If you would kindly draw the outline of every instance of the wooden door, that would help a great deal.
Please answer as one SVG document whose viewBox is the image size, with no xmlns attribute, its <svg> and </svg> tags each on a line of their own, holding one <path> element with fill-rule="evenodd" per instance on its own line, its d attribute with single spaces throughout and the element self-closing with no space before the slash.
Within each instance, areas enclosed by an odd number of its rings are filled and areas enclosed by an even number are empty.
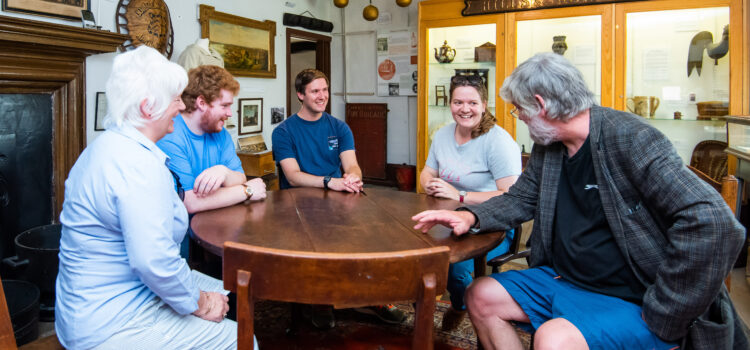
<svg viewBox="0 0 750 350">
<path fill-rule="evenodd" d="M 386 149 L 387 127 L 387 104 L 383 103 L 348 103 L 346 106 L 346 122 L 353 132 L 356 152 L 358 162 L 362 171 L 364 180 L 371 179 L 386 180 Z"/>
</svg>

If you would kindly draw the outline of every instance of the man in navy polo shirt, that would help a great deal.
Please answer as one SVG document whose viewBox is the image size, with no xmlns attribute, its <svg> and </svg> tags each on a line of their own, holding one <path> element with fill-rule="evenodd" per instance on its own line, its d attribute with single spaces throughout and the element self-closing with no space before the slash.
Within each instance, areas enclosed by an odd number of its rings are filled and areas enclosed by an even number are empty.
<svg viewBox="0 0 750 350">
<path fill-rule="evenodd" d="M 322 72 L 314 69 L 305 69 L 296 76 L 295 85 L 298 98 L 302 104 L 300 111 L 287 119 L 274 130 L 272 136 L 274 157 L 280 168 L 280 189 L 295 187 L 318 187 L 339 191 L 358 192 L 362 189 L 361 170 L 356 159 L 353 136 L 350 129 L 345 123 L 325 112 L 329 98 L 328 79 Z M 340 172 L 343 167 L 344 173 Z"/>
<path fill-rule="evenodd" d="M 360 192 L 363 186 L 361 170 L 357 162 L 354 146 L 353 134 L 346 124 L 325 112 L 329 97 L 329 79 L 321 72 L 314 69 L 305 69 L 296 76 L 295 87 L 298 98 L 302 104 L 300 110 L 276 127 L 272 135 L 274 157 L 280 170 L 280 189 L 296 187 L 315 187 L 339 191 Z M 400 323 L 405 318 L 403 312 L 391 305 L 357 309 L 357 311 L 372 314 L 389 323 Z M 314 306 L 311 316 L 312 324 L 319 328 L 332 328 L 335 324 L 331 306 Z"/>
</svg>

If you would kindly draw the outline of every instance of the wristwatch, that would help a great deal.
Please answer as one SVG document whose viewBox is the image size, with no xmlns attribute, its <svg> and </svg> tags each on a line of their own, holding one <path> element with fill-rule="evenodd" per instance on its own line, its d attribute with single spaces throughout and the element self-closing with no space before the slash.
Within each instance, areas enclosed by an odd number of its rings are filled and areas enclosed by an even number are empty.
<svg viewBox="0 0 750 350">
<path fill-rule="evenodd" d="M 251 187 L 243 183 L 242 186 L 244 186 L 244 191 L 246 195 L 246 199 L 250 199 L 252 196 L 253 195 L 253 191 Z"/>
<path fill-rule="evenodd" d="M 323 179 L 323 183 L 324 189 L 329 189 L 328 184 L 330 182 L 331 178 L 331 176 L 325 176 Z"/>
<path fill-rule="evenodd" d="M 465 191 L 459 191 L 459 199 L 460 203 L 464 203 L 464 199 L 467 194 L 467 192 Z"/>
</svg>

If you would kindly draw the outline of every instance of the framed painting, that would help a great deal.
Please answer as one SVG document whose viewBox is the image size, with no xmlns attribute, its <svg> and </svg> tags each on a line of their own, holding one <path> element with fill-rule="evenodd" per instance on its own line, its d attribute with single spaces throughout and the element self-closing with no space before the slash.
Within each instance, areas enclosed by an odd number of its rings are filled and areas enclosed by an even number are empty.
<svg viewBox="0 0 750 350">
<path fill-rule="evenodd" d="M 238 109 L 239 129 L 238 134 L 243 135 L 247 134 L 258 133 L 262 131 L 262 126 L 263 98 L 245 98 L 243 99 L 239 99 L 239 111 Z"/>
<path fill-rule="evenodd" d="M 220 53 L 224 61 L 225 68 L 235 76 L 265 78 L 276 78 L 276 67 L 274 57 L 274 41 L 276 26 L 274 21 L 267 20 L 263 22 L 216 11 L 214 7 L 201 4 L 199 21 L 201 25 L 201 38 L 208 38 L 210 47 Z"/>
<path fill-rule="evenodd" d="M 2 9 L 6 11 L 27 13 L 50 17 L 57 17 L 72 20 L 81 21 L 81 10 L 90 10 L 90 0 L 2 0 Z"/>
</svg>

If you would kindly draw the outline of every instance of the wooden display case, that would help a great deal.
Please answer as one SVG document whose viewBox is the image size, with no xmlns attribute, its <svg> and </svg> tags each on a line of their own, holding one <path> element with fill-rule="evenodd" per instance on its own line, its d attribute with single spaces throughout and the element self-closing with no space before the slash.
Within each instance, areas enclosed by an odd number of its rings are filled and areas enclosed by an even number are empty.
<svg viewBox="0 0 750 350">
<path fill-rule="evenodd" d="M 272 151 L 269 151 L 257 153 L 243 152 L 241 151 L 236 153 L 241 161 L 244 172 L 248 179 L 258 177 L 263 178 L 268 190 L 279 190 L 278 177 L 276 174 L 276 169 Z"/>
<path fill-rule="evenodd" d="M 435 75 L 444 75 L 444 67 L 434 61 L 433 56 L 435 36 L 443 31 L 456 32 L 468 26 L 495 24 L 495 37 L 481 41 L 495 43 L 495 62 L 481 62 L 494 66 L 489 92 L 491 96 L 490 109 L 497 117 L 498 123 L 522 144 L 518 137 L 527 134 L 526 127 L 507 114 L 511 107 L 498 96 L 505 77 L 520 63 L 535 53 L 544 51 L 551 52 L 554 37 L 566 36 L 568 50 L 564 55 L 582 71 L 587 82 L 602 106 L 627 111 L 628 98 L 657 96 L 662 103 L 646 121 L 667 134 L 687 164 L 693 145 L 704 139 L 725 140 L 724 120 L 698 120 L 697 102 L 718 100 L 729 102 L 728 115 L 750 115 L 750 43 L 748 39 L 750 12 L 748 0 L 659 0 L 589 5 L 467 16 L 461 16 L 465 6 L 462 0 L 427 0 L 419 3 L 419 25 L 417 163 L 418 178 L 424 166 L 430 146 L 430 136 L 436 116 L 451 119 L 449 108 L 440 116 L 434 104 Z M 721 39 L 721 30 L 725 24 L 729 29 L 728 53 L 717 62 L 703 53 L 703 75 L 685 76 L 690 37 L 702 31 L 712 32 L 716 43 Z M 585 26 L 588 33 L 600 31 L 582 42 L 584 34 L 565 32 L 570 28 Z M 710 23 L 705 21 L 703 13 L 718 13 Z M 657 23 L 648 18 L 657 15 L 667 19 Z M 447 42 L 454 47 L 460 45 L 455 37 Z M 681 120 L 673 118 L 677 111 L 683 116 Z M 668 30 L 652 29 L 663 24 Z M 582 69 L 587 64 L 592 67 Z"/>
</svg>

